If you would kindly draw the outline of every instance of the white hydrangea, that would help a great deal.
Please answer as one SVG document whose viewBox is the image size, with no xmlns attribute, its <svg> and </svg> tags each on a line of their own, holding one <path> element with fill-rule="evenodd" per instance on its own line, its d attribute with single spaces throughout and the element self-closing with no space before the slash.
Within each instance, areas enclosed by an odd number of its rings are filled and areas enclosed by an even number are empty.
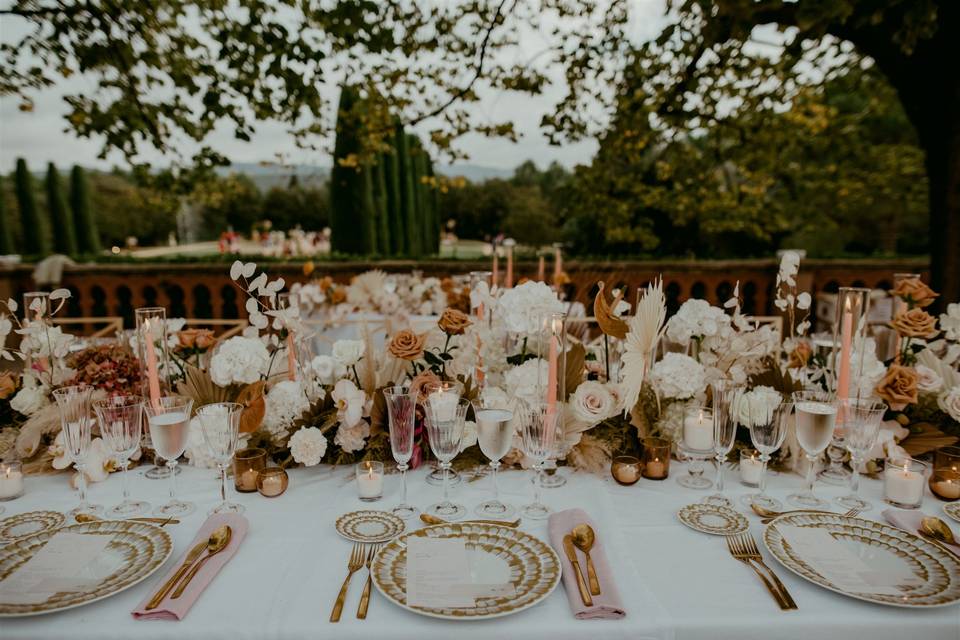
<svg viewBox="0 0 960 640">
<path fill-rule="evenodd" d="M 535 281 L 528 281 L 516 287 L 506 290 L 501 297 L 499 303 L 501 314 L 508 330 L 512 332 L 529 335 L 540 331 L 540 318 L 546 314 L 555 313 L 563 313 L 565 309 L 564 305 L 558 298 L 555 292 L 543 282 Z"/>
<path fill-rule="evenodd" d="M 300 428 L 291 437 L 289 443 L 292 457 L 298 463 L 308 466 L 314 466 L 320 463 L 327 449 L 327 440 L 318 427 Z"/>
<path fill-rule="evenodd" d="M 336 361 L 333 357 L 326 355 L 318 355 L 311 360 L 310 366 L 314 375 L 321 383 L 326 385 L 333 384 L 337 380 L 347 375 L 347 370 L 345 366 Z"/>
<path fill-rule="evenodd" d="M 362 357 L 364 352 L 364 342 L 360 340 L 338 340 L 333 344 L 332 353 L 333 359 L 344 367 L 350 367 L 356 365 Z"/>
<path fill-rule="evenodd" d="M 689 299 L 683 303 L 676 314 L 666 324 L 666 335 L 670 340 L 680 343 L 687 343 L 692 337 L 705 338 L 717 335 L 724 329 L 730 326 L 730 318 L 722 309 L 710 305 L 707 301 L 699 299 Z"/>
<path fill-rule="evenodd" d="M 529 403 L 538 401 L 538 379 L 540 384 L 546 385 L 549 369 L 547 361 L 539 358 L 534 358 L 510 369 L 505 373 L 505 386 L 514 397 Z"/>
<path fill-rule="evenodd" d="M 704 367 L 691 357 L 677 353 L 669 353 L 652 367 L 651 374 L 651 383 L 663 397 L 677 399 L 690 399 L 703 391 L 706 384 L 706 373 Z"/>
<path fill-rule="evenodd" d="M 365 445 L 365 440 L 370 434 L 370 425 L 365 421 L 361 420 L 351 427 L 346 426 L 345 422 L 339 425 L 333 442 L 342 449 L 346 453 L 350 453 L 362 450 Z"/>
<path fill-rule="evenodd" d="M 733 400 L 730 413 L 737 419 L 738 423 L 748 428 L 768 422 L 772 418 L 773 412 L 780 404 L 782 400 L 781 394 L 769 386 L 759 386 L 742 394 Z"/>
<path fill-rule="evenodd" d="M 191 465 L 200 468 L 216 468 L 216 462 L 210 454 L 202 434 L 202 426 L 201 421 L 197 415 L 190 420 L 188 427 L 188 436 L 187 445 L 184 453 L 185 457 L 189 460 Z"/>
<path fill-rule="evenodd" d="M 286 436 L 294 421 L 298 419 L 309 407 L 309 402 L 299 381 L 284 380 L 274 385 L 266 395 L 266 410 L 261 427 L 270 433 L 273 442 L 279 442 Z"/>
<path fill-rule="evenodd" d="M 226 386 L 233 383 L 250 384 L 259 380 L 269 365 L 270 356 L 266 346 L 259 339 L 241 336 L 234 336 L 222 343 L 212 357 L 210 363 L 210 375 L 214 383 L 221 386 Z"/>
<path fill-rule="evenodd" d="M 684 418 L 689 402 L 671 402 L 666 405 L 657 423 L 657 427 L 659 435 L 674 442 L 680 441 L 682 433 Z"/>
</svg>

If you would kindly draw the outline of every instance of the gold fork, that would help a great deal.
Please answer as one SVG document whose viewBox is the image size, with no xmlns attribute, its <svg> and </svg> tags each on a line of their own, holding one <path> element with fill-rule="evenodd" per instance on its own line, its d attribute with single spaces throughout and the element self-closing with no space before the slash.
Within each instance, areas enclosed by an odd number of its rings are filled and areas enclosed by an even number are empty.
<svg viewBox="0 0 960 640">
<path fill-rule="evenodd" d="M 808 510 L 793 510 L 791 511 L 781 512 L 774 516 L 766 517 L 761 518 L 761 524 L 768 524 L 777 518 L 783 515 L 798 513 L 821 513 L 832 514 L 835 512 Z M 856 517 L 862 510 L 857 508 L 853 508 L 840 515 L 847 517 Z"/>
<path fill-rule="evenodd" d="M 776 574 L 764 561 L 760 553 L 755 540 L 751 534 L 745 532 L 736 536 L 735 542 L 740 546 L 742 556 L 750 561 L 754 561 L 765 570 L 781 595 L 782 601 L 786 609 L 796 609 L 798 608 L 795 602 L 784 585 Z"/>
<path fill-rule="evenodd" d="M 737 536 L 727 536 L 726 540 L 729 552 L 736 559 L 752 569 L 764 584 L 768 591 L 774 598 L 781 610 L 787 610 L 789 608 L 773 584 L 760 569 L 753 564 L 748 558 Z"/>
<path fill-rule="evenodd" d="M 365 565 L 368 572 L 367 577 L 358 608 L 356 616 L 359 619 L 365 619 L 367 614 L 369 603 L 372 581 L 371 564 L 373 558 L 380 549 L 380 545 L 372 545 L 368 552 Z"/>
<path fill-rule="evenodd" d="M 330 622 L 338 622 L 341 616 L 350 581 L 354 573 L 363 567 L 364 563 L 364 545 L 357 543 L 353 548 L 348 563 L 348 574 L 343 582 L 330 617 Z"/>
</svg>

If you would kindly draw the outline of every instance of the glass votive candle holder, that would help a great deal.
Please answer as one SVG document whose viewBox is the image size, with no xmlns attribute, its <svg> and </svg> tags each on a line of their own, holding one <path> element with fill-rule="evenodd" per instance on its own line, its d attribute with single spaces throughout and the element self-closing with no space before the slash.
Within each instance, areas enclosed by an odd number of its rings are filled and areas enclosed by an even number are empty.
<svg viewBox="0 0 960 640">
<path fill-rule="evenodd" d="M 668 477 L 671 451 L 671 443 L 668 439 L 653 437 L 647 437 L 642 440 L 643 449 L 642 452 L 642 462 L 641 473 L 642 477 L 653 480 L 663 480 Z"/>
<path fill-rule="evenodd" d="M 611 473 L 615 481 L 619 484 L 625 486 L 629 486 L 634 484 L 641 478 L 641 461 L 637 458 L 633 456 L 622 455 L 614 457 L 611 464 Z"/>
<path fill-rule="evenodd" d="M 763 471 L 763 462 L 761 461 L 759 452 L 753 449 L 741 449 L 740 454 L 740 458 L 739 471 L 741 484 L 751 487 L 759 487 Z"/>
<path fill-rule="evenodd" d="M 285 470 L 279 467 L 270 467 L 264 469 L 258 473 L 256 483 L 257 489 L 261 495 L 269 498 L 276 497 L 284 493 L 288 486 L 289 480 L 288 475 Z"/>
<path fill-rule="evenodd" d="M 934 454 L 933 466 L 929 482 L 929 486 L 935 497 L 945 501 L 952 501 L 960 499 L 960 447 L 952 446 L 939 449 Z"/>
<path fill-rule="evenodd" d="M 887 503 L 902 509 L 915 509 L 921 507 L 929 467 L 927 463 L 908 457 L 899 456 L 887 458 L 884 471 L 884 498 Z"/>
<path fill-rule="evenodd" d="M 0 501 L 7 501 L 15 499 L 24 494 L 24 479 L 20 460 L 0 463 Z"/>
<path fill-rule="evenodd" d="M 261 448 L 247 448 L 236 452 L 234 456 L 233 464 L 235 487 L 237 491 L 248 493 L 258 491 L 257 480 L 260 472 L 266 468 L 267 451 Z"/>
<path fill-rule="evenodd" d="M 383 491 L 384 467 L 383 462 L 373 461 L 364 461 L 356 464 L 356 476 L 359 496 L 362 501 L 375 501 L 381 499 Z"/>
</svg>

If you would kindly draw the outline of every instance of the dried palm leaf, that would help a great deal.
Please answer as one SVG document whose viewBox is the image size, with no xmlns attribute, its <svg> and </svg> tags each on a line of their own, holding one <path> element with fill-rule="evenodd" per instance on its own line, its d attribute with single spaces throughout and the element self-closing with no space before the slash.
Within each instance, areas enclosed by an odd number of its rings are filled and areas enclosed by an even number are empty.
<svg viewBox="0 0 960 640">
<path fill-rule="evenodd" d="M 232 401 L 237 391 L 236 386 L 221 387 L 214 383 L 209 373 L 195 366 L 187 364 L 185 371 L 185 379 L 177 383 L 177 390 L 179 394 L 193 399 L 194 408 L 207 404 Z"/>
<path fill-rule="evenodd" d="M 932 423 L 921 422 L 910 425 L 911 433 L 898 444 L 910 455 L 914 457 L 957 443 L 958 438 L 947 434 L 936 428 Z"/>
<path fill-rule="evenodd" d="M 624 353 L 622 357 L 622 387 L 624 402 L 624 413 L 628 413 L 638 401 L 647 370 L 652 364 L 653 350 L 663 333 L 665 325 L 666 309 L 662 278 L 649 285 L 638 303 L 636 315 L 630 319 L 629 328 L 624 344 Z"/>
<path fill-rule="evenodd" d="M 598 325 L 604 334 L 620 339 L 625 339 L 628 330 L 628 326 L 627 322 L 615 316 L 612 310 L 615 309 L 622 298 L 622 292 L 618 292 L 613 299 L 612 305 L 609 305 L 604 294 L 604 281 L 598 282 L 598 291 L 594 301 L 594 312 Z"/>
<path fill-rule="evenodd" d="M 608 469 L 612 456 L 612 452 L 606 443 L 588 434 L 583 434 L 580 443 L 571 450 L 567 457 L 568 462 L 575 468 L 594 473 L 605 473 Z"/>
</svg>

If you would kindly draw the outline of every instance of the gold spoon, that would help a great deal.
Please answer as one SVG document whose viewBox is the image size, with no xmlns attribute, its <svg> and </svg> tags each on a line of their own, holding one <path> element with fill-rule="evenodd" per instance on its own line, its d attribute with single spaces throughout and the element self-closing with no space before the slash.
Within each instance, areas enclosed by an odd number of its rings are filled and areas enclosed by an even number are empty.
<svg viewBox="0 0 960 640">
<path fill-rule="evenodd" d="M 595 542 L 595 533 L 590 525 L 585 523 L 575 526 L 571 531 L 572 541 L 577 548 L 584 553 L 587 563 L 587 571 L 591 595 L 598 595 L 601 593 L 598 579 L 596 573 L 595 568 L 590 555 L 590 551 Z"/>
<path fill-rule="evenodd" d="M 198 542 L 188 553 L 185 559 L 177 571 L 163 586 L 150 601 L 144 609 L 148 610 L 156 609 L 170 591 L 202 554 L 204 550 L 209 548 L 217 542 L 225 533 L 228 528 L 227 526 L 222 526 L 213 531 L 207 541 Z"/>
<path fill-rule="evenodd" d="M 170 517 L 166 518 L 152 517 L 135 517 L 124 519 L 124 520 L 144 523 L 157 524 L 161 526 L 168 524 L 179 524 L 180 521 Z M 83 523 L 108 520 L 95 515 L 84 513 L 80 513 L 73 516 L 78 523 Z"/>
<path fill-rule="evenodd" d="M 475 523 L 496 525 L 514 528 L 520 525 L 520 518 L 512 521 L 480 520 L 448 521 L 432 515 L 421 513 L 420 518 L 424 523 L 432 525 L 454 523 Z"/>
<path fill-rule="evenodd" d="M 956 545 L 957 541 L 951 529 L 944 521 L 937 517 L 926 516 L 922 518 L 920 532 L 923 536 L 948 545 Z M 960 556 L 956 551 L 947 547 L 943 547 L 955 555 Z"/>
<path fill-rule="evenodd" d="M 207 547 L 208 553 L 198 562 L 196 562 L 171 595 L 171 599 L 177 599 L 182 595 L 185 589 L 202 567 L 210 558 L 224 550 L 230 543 L 232 536 L 232 529 L 228 526 L 224 526 L 215 530 L 208 541 Z"/>
</svg>

